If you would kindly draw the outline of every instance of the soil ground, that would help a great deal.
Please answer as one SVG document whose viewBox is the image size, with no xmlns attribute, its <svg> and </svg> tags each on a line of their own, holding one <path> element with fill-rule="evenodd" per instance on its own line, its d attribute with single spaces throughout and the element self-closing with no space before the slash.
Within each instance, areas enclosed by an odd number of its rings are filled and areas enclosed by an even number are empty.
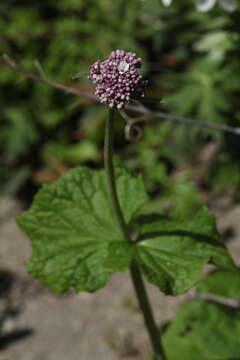
<svg viewBox="0 0 240 360">
<path fill-rule="evenodd" d="M 78 294 L 70 292 L 58 297 L 52 294 L 49 290 L 27 275 L 23 262 L 29 257 L 31 252 L 29 242 L 25 235 L 15 225 L 15 216 L 22 211 L 19 205 L 14 199 L 5 199 L 0 202 L 0 276 L 5 279 L 5 288 L 0 290 L 0 309 L 9 309 L 9 315 L 4 324 L 2 337 L 0 337 L 0 360 L 134 360 L 145 360 L 149 351 L 149 345 L 142 318 L 138 308 L 130 280 L 127 272 L 114 275 L 106 287 L 93 294 L 84 293 Z M 240 244 L 238 240 L 240 233 L 240 206 L 228 208 L 224 203 L 217 205 L 215 212 L 221 233 L 230 238 L 227 245 L 235 260 L 239 263 L 240 255 Z M 193 295 L 193 291 L 177 298 L 166 296 L 149 284 L 148 289 L 158 323 L 163 324 L 173 316 L 179 306 Z"/>
</svg>

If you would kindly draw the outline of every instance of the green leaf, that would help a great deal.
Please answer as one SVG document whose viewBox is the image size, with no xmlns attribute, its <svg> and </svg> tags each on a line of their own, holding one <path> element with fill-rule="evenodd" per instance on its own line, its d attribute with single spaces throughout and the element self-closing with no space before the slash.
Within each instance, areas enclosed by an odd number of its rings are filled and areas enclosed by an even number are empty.
<svg viewBox="0 0 240 360">
<path fill-rule="evenodd" d="M 218 304 L 201 300 L 196 300 L 190 303 L 185 304 L 181 307 L 172 323 L 168 326 L 166 331 L 163 336 L 163 343 L 168 360 L 222 360 L 239 359 L 240 339 L 240 312 L 238 311 L 233 313 L 231 310 Z"/>
<path fill-rule="evenodd" d="M 213 215 L 205 208 L 201 209 L 192 220 L 184 221 L 179 221 L 167 219 L 160 216 L 145 215 L 137 219 L 140 223 L 140 240 L 136 243 L 130 243 L 123 239 L 109 202 L 106 180 L 104 171 L 96 171 L 81 167 L 70 171 L 53 184 L 44 186 L 37 195 L 30 210 L 26 212 L 17 219 L 20 226 L 32 240 L 33 256 L 28 262 L 28 271 L 35 277 L 58 293 L 73 287 L 78 291 L 94 291 L 103 286 L 113 272 L 123 270 L 128 267 L 133 259 L 137 260 L 149 281 L 157 286 L 166 293 L 177 295 L 186 291 L 198 282 L 204 264 L 210 262 L 227 269 L 235 269 L 234 265 L 224 246 L 219 242 Z M 116 169 L 117 188 L 126 223 L 132 225 L 136 222 L 135 218 L 140 207 L 147 199 L 142 179 L 131 176 L 126 170 Z M 136 232 L 134 225 L 132 230 Z"/>
<path fill-rule="evenodd" d="M 198 285 L 196 290 L 200 292 L 211 293 L 222 296 L 229 297 L 235 297 L 240 298 L 240 271 L 231 271 L 217 270 L 212 272 L 202 281 Z"/>
<path fill-rule="evenodd" d="M 207 208 L 202 207 L 191 220 L 185 221 L 177 221 L 158 216 L 145 216 L 140 219 L 142 232 L 140 241 L 137 247 L 137 258 L 149 282 L 154 284 L 167 294 L 178 295 L 184 293 L 198 282 L 204 265 L 210 262 L 226 269 L 235 269 L 235 266 L 226 250 L 219 240 L 214 217 Z"/>
<path fill-rule="evenodd" d="M 96 161 L 99 157 L 99 155 L 95 144 L 87 139 L 82 139 L 79 143 L 72 145 L 68 144 L 64 145 L 60 143 L 54 142 L 47 143 L 44 149 L 44 157 L 47 158 L 56 158 L 56 159 L 78 165 L 84 162 L 91 161 Z"/>
<path fill-rule="evenodd" d="M 23 109 L 17 109 L 13 107 L 7 109 L 2 113 L 6 120 L 6 125 L 1 129 L 0 136 L 0 140 L 4 145 L 4 149 L 6 153 L 15 154 L 22 154 L 26 153 L 30 145 L 34 143 L 38 138 L 37 130 L 35 125 L 33 121 L 31 123 L 31 118 L 29 113 Z"/>
<path fill-rule="evenodd" d="M 134 245 L 123 239 L 113 215 L 109 201 L 105 175 L 104 171 L 96 171 L 81 167 L 69 171 L 56 182 L 43 187 L 36 196 L 32 206 L 29 210 L 18 217 L 17 222 L 32 240 L 33 255 L 27 264 L 30 274 L 37 278 L 44 284 L 49 286 L 57 293 L 63 292 L 71 287 L 75 288 L 77 292 L 82 291 L 94 291 L 104 285 L 112 273 L 116 271 L 121 271 L 128 267 L 134 255 Z M 127 171 L 118 169 L 116 173 L 118 193 L 126 222 L 129 223 L 140 207 L 147 199 L 142 179 L 131 176 Z"/>
</svg>

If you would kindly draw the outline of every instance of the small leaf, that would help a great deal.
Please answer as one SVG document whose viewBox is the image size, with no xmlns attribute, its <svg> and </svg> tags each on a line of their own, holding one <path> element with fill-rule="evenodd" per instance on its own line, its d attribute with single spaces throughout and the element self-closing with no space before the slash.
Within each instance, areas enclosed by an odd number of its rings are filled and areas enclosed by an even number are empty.
<svg viewBox="0 0 240 360">
<path fill-rule="evenodd" d="M 57 182 L 43 187 L 36 196 L 32 206 L 29 210 L 18 217 L 17 222 L 32 240 L 33 255 L 27 264 L 30 274 L 39 279 L 42 283 L 51 287 L 57 294 L 73 287 L 78 291 L 94 291 L 103 286 L 114 271 L 121 271 L 128 267 L 133 257 L 134 251 L 134 245 L 123 239 L 113 215 L 109 201 L 105 173 L 101 171 L 96 171 L 81 167 L 72 170 L 62 176 Z M 121 205 L 124 212 L 125 219 L 128 224 L 139 208 L 147 199 L 142 180 L 134 177 L 124 170 L 116 169 L 117 187 Z"/>
<path fill-rule="evenodd" d="M 73 145 L 67 144 L 67 145 L 55 142 L 51 142 L 47 143 L 44 149 L 44 158 L 49 159 L 54 158 L 61 161 L 79 165 L 80 164 L 89 161 L 96 161 L 99 157 L 97 149 L 94 143 L 86 139 L 82 139 L 79 143 Z"/>
<path fill-rule="evenodd" d="M 240 315 L 239 311 L 233 313 L 227 308 L 220 305 L 202 300 L 196 300 L 190 303 L 185 304 L 181 307 L 172 323 L 168 326 L 166 331 L 163 336 L 163 343 L 168 360 L 222 360 L 239 359 L 240 339 Z"/>
<path fill-rule="evenodd" d="M 203 280 L 198 284 L 197 289 L 198 292 L 212 293 L 218 295 L 226 297 L 235 297 L 240 298 L 240 271 L 233 271 L 217 270 L 212 272 Z"/>
<path fill-rule="evenodd" d="M 178 295 L 184 293 L 196 284 L 200 279 L 200 275 L 205 264 L 210 262 L 226 269 L 235 269 L 233 262 L 225 248 L 219 241 L 214 217 L 207 208 L 203 207 L 191 220 L 185 221 L 176 221 L 157 216 L 152 218 L 147 216 L 139 220 L 142 222 L 142 233 L 137 252 L 138 260 L 149 282 L 154 284 L 167 294 Z"/>
</svg>

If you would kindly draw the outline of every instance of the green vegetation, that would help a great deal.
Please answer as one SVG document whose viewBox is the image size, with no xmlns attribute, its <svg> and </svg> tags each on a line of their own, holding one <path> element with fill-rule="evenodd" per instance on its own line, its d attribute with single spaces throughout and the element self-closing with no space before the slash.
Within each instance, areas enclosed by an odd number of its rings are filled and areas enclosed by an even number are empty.
<svg viewBox="0 0 240 360">
<path fill-rule="evenodd" d="M 240 87 L 239 76 L 239 33 L 240 9 L 231 14 L 217 6 L 205 13 L 197 12 L 193 1 L 174 1 L 170 7 L 165 7 L 160 0 L 98 0 L 26 1 L 7 0 L 0 4 L 0 30 L 1 52 L 9 55 L 21 68 L 38 74 L 44 79 L 55 81 L 83 92 L 94 92 L 87 78 L 89 67 L 98 59 L 104 59 L 112 50 L 119 49 L 135 52 L 144 59 L 143 72 L 150 84 L 146 98 L 142 99 L 142 106 L 166 114 L 160 118 L 148 116 L 139 126 L 138 132 L 143 138 L 137 141 L 123 137 L 126 113 L 115 113 L 116 183 L 119 200 L 116 195 L 114 172 L 112 167 L 111 122 L 106 132 L 104 158 L 103 154 L 104 125 L 108 112 L 106 107 L 84 97 L 67 94 L 41 82 L 29 80 L 27 76 L 6 66 L 3 57 L 0 61 L 1 118 L 0 123 L 1 181 L 0 196 L 23 196 L 25 201 L 34 200 L 30 209 L 18 217 L 18 224 L 31 239 L 33 254 L 27 265 L 29 273 L 59 294 L 73 287 L 77 291 L 94 292 L 106 284 L 112 273 L 129 268 L 156 359 L 173 360 L 226 360 L 239 357 L 240 349 L 239 337 L 240 331 L 239 303 L 234 310 L 230 298 L 239 297 L 239 270 L 234 264 L 217 231 L 214 217 L 203 203 L 225 194 L 233 201 L 238 201 L 240 173 L 239 153 L 240 149 L 239 135 L 215 129 L 218 125 L 239 128 L 240 119 L 239 102 Z M 145 290 L 141 275 L 166 294 L 178 296 L 197 285 L 196 298 L 181 307 L 173 321 L 163 329 L 161 343 Z M 219 268 L 201 280 L 202 269 L 209 263 Z M 5 318 L 3 311 L 0 315 L 0 330 Z M 108 176 L 103 172 L 103 157 Z M 209 128 L 200 126 L 202 122 L 209 124 Z M 174 120 L 168 113 L 181 117 Z M 134 117 L 136 113 L 128 111 L 128 116 Z"/>
<path fill-rule="evenodd" d="M 11 55 L 18 64 L 29 70 L 43 72 L 47 78 L 85 90 L 92 88 L 87 79 L 88 67 L 98 59 L 103 59 L 112 49 L 121 48 L 135 52 L 144 58 L 144 74 L 150 81 L 151 107 L 159 106 L 162 110 L 212 123 L 238 126 L 240 113 L 237 109 L 240 85 L 236 75 L 238 71 L 239 11 L 230 14 L 217 7 L 206 13 L 197 12 L 192 1 L 176 1 L 169 7 L 165 8 L 159 0 L 129 1 L 92 0 L 88 2 L 79 0 L 71 0 L 40 2 L 17 1 L 5 1 L 0 4 L 0 14 L 1 52 Z M 0 65 L 1 115 L 0 129 L 1 173 L 1 195 L 16 193 L 26 182 L 34 185 L 53 180 L 69 166 L 89 163 L 94 167 L 102 166 L 103 121 L 107 113 L 103 106 L 90 104 L 85 100 L 65 94 L 44 84 L 25 79 L 22 75 Z M 142 141 L 133 145 L 122 138 L 118 140 L 121 155 L 133 170 L 143 170 L 148 189 L 154 193 L 155 201 L 165 209 L 171 207 L 171 198 L 177 193 L 179 203 L 189 203 L 182 211 L 187 215 L 199 202 L 196 184 L 202 184 L 214 192 L 226 191 L 230 184 L 236 191 L 239 183 L 238 136 L 157 119 L 146 129 Z M 218 143 L 218 148 L 206 162 L 195 165 L 205 148 L 211 143 Z"/>
</svg>

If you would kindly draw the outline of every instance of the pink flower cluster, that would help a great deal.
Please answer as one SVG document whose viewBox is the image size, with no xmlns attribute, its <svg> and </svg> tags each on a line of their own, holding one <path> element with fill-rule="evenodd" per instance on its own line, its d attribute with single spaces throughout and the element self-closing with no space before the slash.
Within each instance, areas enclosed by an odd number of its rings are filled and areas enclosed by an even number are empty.
<svg viewBox="0 0 240 360">
<path fill-rule="evenodd" d="M 121 109 L 134 97 L 144 96 L 144 91 L 147 85 L 147 81 L 138 73 L 137 69 L 141 67 L 141 59 L 131 52 L 126 52 L 122 50 L 118 50 L 111 52 L 110 56 L 104 61 L 97 61 L 91 66 L 88 78 L 95 84 L 97 84 L 95 94 L 99 97 L 101 102 L 108 105 L 111 108 Z"/>
</svg>

